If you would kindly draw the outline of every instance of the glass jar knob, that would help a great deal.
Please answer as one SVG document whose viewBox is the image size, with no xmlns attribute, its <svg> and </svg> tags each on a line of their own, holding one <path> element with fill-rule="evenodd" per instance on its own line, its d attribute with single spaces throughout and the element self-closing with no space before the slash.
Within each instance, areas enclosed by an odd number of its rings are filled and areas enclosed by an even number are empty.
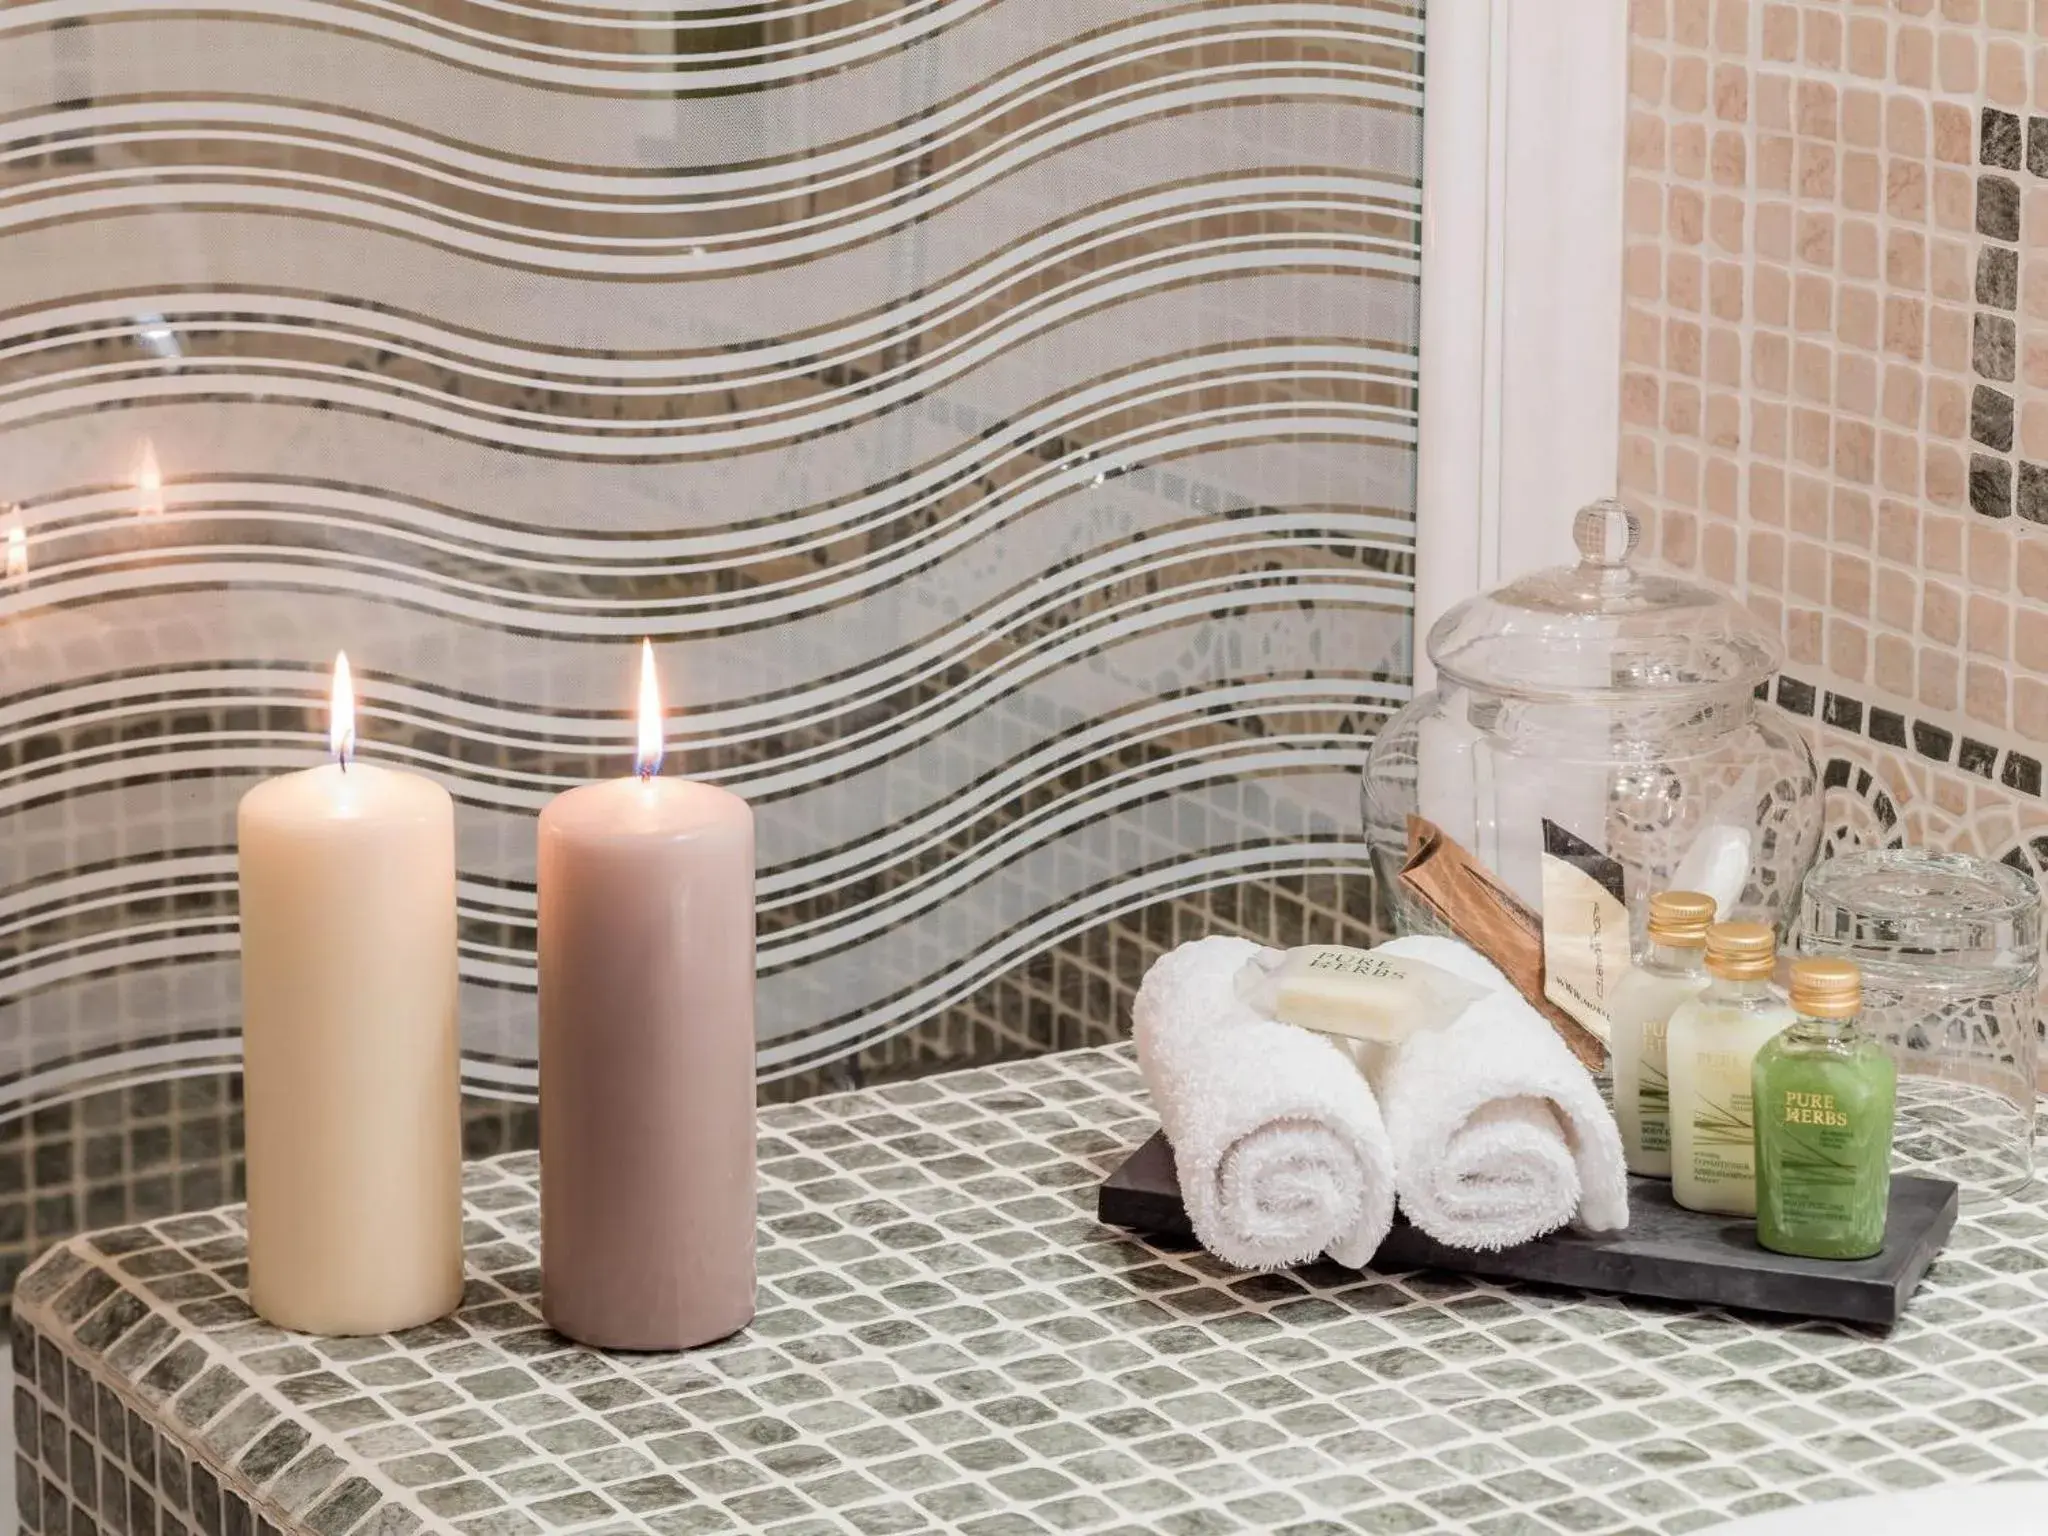
<svg viewBox="0 0 2048 1536">
<path fill-rule="evenodd" d="M 1584 563 L 1609 570 L 1625 567 L 1639 542 L 1641 529 L 1637 516 L 1617 500 L 1609 498 L 1591 503 L 1575 514 L 1572 535 Z"/>
</svg>

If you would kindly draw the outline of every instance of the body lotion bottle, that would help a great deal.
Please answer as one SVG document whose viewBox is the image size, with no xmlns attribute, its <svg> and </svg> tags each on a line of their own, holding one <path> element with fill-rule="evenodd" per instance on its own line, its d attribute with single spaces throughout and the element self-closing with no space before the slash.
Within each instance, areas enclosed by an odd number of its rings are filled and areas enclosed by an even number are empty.
<svg viewBox="0 0 2048 1536">
<path fill-rule="evenodd" d="M 1666 1043 L 1668 1023 L 1676 1008 L 1695 997 L 1708 982 L 1703 956 L 1707 930 L 1715 913 L 1714 898 L 1697 892 L 1671 891 L 1651 897 L 1648 920 L 1649 955 L 1619 982 L 1610 1004 L 1614 1107 L 1629 1173 L 1668 1179 L 1672 1173 Z"/>
<path fill-rule="evenodd" d="M 1775 937 L 1769 926 L 1751 921 L 1713 924 L 1706 936 L 1705 968 L 1710 978 L 1702 993 L 1676 1010 L 1667 1030 L 1673 1193 L 1678 1204 L 1691 1210 L 1751 1217 L 1757 1210 L 1752 1068 L 1759 1051 L 1797 1017 L 1770 981 L 1775 961 Z"/>
<path fill-rule="evenodd" d="M 1875 1256 L 1883 1247 L 1890 1187 L 1890 1154 L 1896 1099 L 1896 1066 L 1883 1046 L 1855 1026 L 1861 1000 L 1859 971 L 1841 959 L 1806 959 L 1793 964 L 1789 994 L 1797 1021 L 1760 1051 L 1753 1070 L 1756 1119 L 1759 1243 L 1773 1251 L 1806 1257 L 1847 1260 Z"/>
</svg>

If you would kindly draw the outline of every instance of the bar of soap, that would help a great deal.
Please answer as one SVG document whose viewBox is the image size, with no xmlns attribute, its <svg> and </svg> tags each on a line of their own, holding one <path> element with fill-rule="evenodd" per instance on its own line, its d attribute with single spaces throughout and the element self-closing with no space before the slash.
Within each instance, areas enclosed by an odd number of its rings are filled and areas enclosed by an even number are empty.
<svg viewBox="0 0 2048 1536">
<path fill-rule="evenodd" d="M 1416 959 L 1337 945 L 1309 945 L 1287 950 L 1264 949 L 1247 962 L 1236 979 L 1240 998 L 1263 1016 L 1309 1030 L 1359 1041 L 1392 1044 L 1419 1030 L 1446 1023 L 1485 993 L 1483 988 L 1442 968 Z"/>
</svg>

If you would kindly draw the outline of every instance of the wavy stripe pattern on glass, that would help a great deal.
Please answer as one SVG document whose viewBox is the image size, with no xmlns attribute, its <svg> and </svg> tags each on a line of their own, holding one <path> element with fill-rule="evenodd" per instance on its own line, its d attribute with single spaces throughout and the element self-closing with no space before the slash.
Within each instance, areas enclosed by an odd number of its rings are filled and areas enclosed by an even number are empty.
<svg viewBox="0 0 2048 1536">
<path fill-rule="evenodd" d="M 217 1072 L 235 1061 L 234 802 L 258 777 L 319 761 L 323 676 L 337 646 L 356 662 L 364 753 L 435 774 L 459 797 L 466 1081 L 485 1094 L 533 1091 L 533 812 L 560 788 L 626 767 L 634 639 L 654 638 L 675 710 L 672 763 L 748 794 L 761 815 L 761 1072 L 788 1078 L 939 1024 L 983 989 L 1050 953 L 1143 931 L 1159 908 L 1360 870 L 1354 779 L 1373 729 L 1409 694 L 1421 27 L 1419 8 L 1378 0 L 838 0 L 562 7 L 531 0 L 35 0 L 0 12 L 0 495 L 0 1054 L 0 1117 L 133 1081 Z"/>
</svg>

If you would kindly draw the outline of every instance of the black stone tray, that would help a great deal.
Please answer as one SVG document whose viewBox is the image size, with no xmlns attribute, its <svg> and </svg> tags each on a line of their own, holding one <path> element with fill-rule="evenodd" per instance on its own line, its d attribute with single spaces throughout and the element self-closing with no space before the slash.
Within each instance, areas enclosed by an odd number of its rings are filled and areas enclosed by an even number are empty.
<svg viewBox="0 0 2048 1536">
<path fill-rule="evenodd" d="M 1751 1220 L 1691 1212 L 1675 1205 L 1665 1180 L 1630 1179 L 1630 1225 L 1624 1232 L 1596 1235 L 1561 1232 L 1496 1253 L 1447 1248 L 1399 1218 L 1372 1262 L 1382 1272 L 1437 1268 L 1488 1278 L 1539 1282 L 1588 1290 L 1887 1326 L 1893 1324 L 1957 1221 L 1958 1187 L 1947 1181 L 1895 1174 L 1892 1182 L 1885 1249 L 1873 1258 L 1854 1261 L 1813 1260 L 1777 1254 L 1759 1246 Z M 1169 1145 L 1162 1130 L 1139 1147 L 1099 1187 L 1098 1214 L 1103 1223 L 1161 1235 L 1192 1236 Z"/>
</svg>

